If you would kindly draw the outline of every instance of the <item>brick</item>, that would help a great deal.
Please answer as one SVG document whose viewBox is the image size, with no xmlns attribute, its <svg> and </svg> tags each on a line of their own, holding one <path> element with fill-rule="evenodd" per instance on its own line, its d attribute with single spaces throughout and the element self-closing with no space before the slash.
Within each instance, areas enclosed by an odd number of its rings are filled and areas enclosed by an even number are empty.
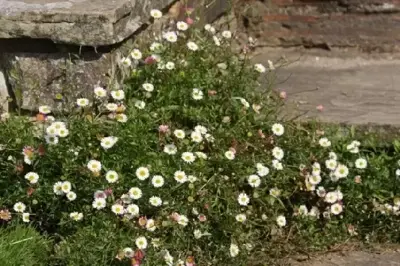
<svg viewBox="0 0 400 266">
<path fill-rule="evenodd" d="M 380 49 L 387 51 L 400 51 L 400 0 L 339 0 L 335 1 L 313 0 L 267 0 L 263 2 L 258 1 L 251 3 L 247 3 L 247 10 L 253 10 L 245 13 L 247 27 L 246 31 L 258 38 L 260 42 L 268 46 L 319 46 L 324 43 L 328 47 L 358 47 L 363 50 Z"/>
</svg>

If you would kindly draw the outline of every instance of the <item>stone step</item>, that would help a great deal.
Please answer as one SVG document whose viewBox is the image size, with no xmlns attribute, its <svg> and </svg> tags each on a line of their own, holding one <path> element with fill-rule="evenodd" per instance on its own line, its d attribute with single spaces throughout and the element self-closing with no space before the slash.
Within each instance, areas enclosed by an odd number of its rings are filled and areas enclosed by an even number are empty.
<svg viewBox="0 0 400 266">
<path fill-rule="evenodd" d="M 286 57 L 288 65 L 277 70 L 276 90 L 287 92 L 287 102 L 284 112 L 291 117 L 303 114 L 299 119 L 304 120 L 317 119 L 323 122 L 362 125 L 369 124 L 381 126 L 385 125 L 400 126 L 400 54 L 377 54 L 373 55 L 341 50 L 328 52 L 323 50 L 291 49 L 278 49 L 264 48 L 258 50 L 252 59 L 267 65 L 267 60 L 278 61 L 280 57 Z M 321 105 L 322 111 L 316 108 Z"/>
</svg>

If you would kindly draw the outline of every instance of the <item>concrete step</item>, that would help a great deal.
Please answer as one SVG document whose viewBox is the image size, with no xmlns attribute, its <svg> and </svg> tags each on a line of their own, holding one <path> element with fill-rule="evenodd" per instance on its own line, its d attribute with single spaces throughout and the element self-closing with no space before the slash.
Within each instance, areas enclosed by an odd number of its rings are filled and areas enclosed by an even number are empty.
<svg viewBox="0 0 400 266">
<path fill-rule="evenodd" d="M 287 62 L 285 66 L 277 70 L 276 90 L 287 92 L 287 103 L 284 111 L 285 115 L 292 117 L 300 115 L 299 120 L 317 119 L 323 122 L 362 125 L 370 124 L 375 125 L 385 125 L 400 126 L 400 54 L 379 54 L 371 55 L 348 51 L 344 52 L 340 50 L 332 51 L 297 49 L 282 49 L 262 48 L 255 52 L 253 60 L 267 65 L 267 60 Z M 323 110 L 316 110 L 319 105 L 323 105 Z"/>
</svg>

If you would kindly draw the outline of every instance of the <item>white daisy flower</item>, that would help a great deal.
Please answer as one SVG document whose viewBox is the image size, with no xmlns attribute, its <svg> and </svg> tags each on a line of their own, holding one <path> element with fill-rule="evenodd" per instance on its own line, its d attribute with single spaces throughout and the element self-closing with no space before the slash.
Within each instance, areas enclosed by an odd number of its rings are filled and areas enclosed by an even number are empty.
<svg viewBox="0 0 400 266">
<path fill-rule="evenodd" d="M 29 172 L 25 175 L 25 179 L 29 181 L 32 184 L 36 184 L 39 178 L 39 175 L 37 173 L 33 172 Z"/>
<path fill-rule="evenodd" d="M 51 109 L 50 106 L 46 105 L 41 106 L 39 108 L 39 112 L 43 114 L 47 114 L 51 113 Z"/>
<path fill-rule="evenodd" d="M 261 164 L 257 164 L 257 174 L 261 177 L 267 176 L 268 175 L 270 171 L 268 167 L 264 166 Z"/>
<path fill-rule="evenodd" d="M 124 257 L 129 258 L 133 258 L 135 254 L 134 253 L 133 249 L 128 247 L 127 247 L 123 249 Z"/>
<path fill-rule="evenodd" d="M 173 144 L 167 144 L 166 146 L 165 144 L 163 151 L 168 154 L 171 155 L 173 155 L 177 153 L 177 147 Z"/>
<path fill-rule="evenodd" d="M 278 160 L 274 159 L 273 161 L 272 159 L 272 166 L 277 170 L 282 170 L 283 168 L 283 167 L 282 163 Z"/>
<path fill-rule="evenodd" d="M 314 217 L 318 217 L 320 214 L 319 209 L 315 206 L 313 206 L 310 210 L 308 214 L 310 216 Z"/>
<path fill-rule="evenodd" d="M 169 70 L 171 70 L 175 69 L 175 63 L 171 62 L 167 62 L 165 65 L 165 68 Z"/>
<path fill-rule="evenodd" d="M 52 123 L 51 126 L 55 127 L 57 131 L 61 129 L 65 129 L 66 128 L 66 124 L 64 122 L 58 121 L 56 121 Z"/>
<path fill-rule="evenodd" d="M 192 92 L 192 98 L 195 100 L 199 100 L 203 99 L 203 95 L 204 95 L 202 91 L 200 89 L 196 88 L 194 88 Z"/>
<path fill-rule="evenodd" d="M 197 125 L 194 129 L 194 131 L 198 132 L 203 135 L 207 134 L 208 130 L 207 128 L 201 125 Z"/>
<path fill-rule="evenodd" d="M 74 201 L 77 197 L 76 193 L 72 191 L 71 191 L 67 193 L 66 196 L 67 197 L 69 201 Z"/>
<path fill-rule="evenodd" d="M 367 166 L 367 160 L 363 158 L 358 158 L 355 162 L 355 164 L 356 168 L 361 169 L 365 169 Z"/>
<path fill-rule="evenodd" d="M 22 217 L 23 222 L 27 223 L 30 222 L 30 214 L 28 213 L 24 213 L 23 212 Z"/>
<path fill-rule="evenodd" d="M 340 215 L 338 214 L 342 213 L 343 210 L 343 206 L 340 204 L 338 203 L 334 203 L 336 204 L 331 205 L 330 209 L 332 214 L 336 215 Z"/>
<path fill-rule="evenodd" d="M 86 98 L 79 98 L 78 100 L 77 98 L 77 102 L 76 100 L 78 106 L 81 107 L 85 107 L 89 105 L 89 100 Z"/>
<path fill-rule="evenodd" d="M 129 191 L 128 194 L 129 192 L 129 197 L 135 200 L 140 199 L 142 196 L 142 190 L 140 188 L 136 187 L 132 187 Z"/>
<path fill-rule="evenodd" d="M 359 151 L 360 142 L 358 141 L 354 141 L 350 144 L 346 146 L 348 147 L 346 147 L 349 152 L 354 153 L 358 153 Z"/>
<path fill-rule="evenodd" d="M 193 234 L 195 238 L 196 239 L 200 239 L 203 235 L 201 231 L 197 229 L 195 230 L 194 230 Z"/>
<path fill-rule="evenodd" d="M 287 224 L 285 216 L 281 215 L 279 216 L 278 216 L 276 220 L 277 224 L 279 227 L 283 227 L 286 226 L 286 222 Z"/>
<path fill-rule="evenodd" d="M 251 106 L 250 105 L 248 101 L 246 99 L 242 98 L 238 97 L 240 98 L 236 98 L 239 99 L 242 105 L 247 109 Z"/>
<path fill-rule="evenodd" d="M 106 96 L 107 96 L 107 92 L 104 88 L 100 87 L 95 87 L 94 90 L 95 95 L 100 98 L 102 98 Z"/>
<path fill-rule="evenodd" d="M 260 73 L 264 73 L 266 70 L 266 68 L 261 64 L 255 64 L 254 67 L 255 70 Z"/>
<path fill-rule="evenodd" d="M 230 39 L 232 37 L 232 33 L 230 31 L 226 30 L 224 31 L 223 31 L 221 35 L 225 38 L 228 39 Z"/>
<path fill-rule="evenodd" d="M 106 106 L 107 110 L 112 111 L 110 112 L 114 112 L 118 109 L 118 105 L 114 103 L 108 103 Z"/>
<path fill-rule="evenodd" d="M 142 181 L 147 179 L 150 175 L 149 169 L 146 167 L 139 167 L 136 171 L 136 175 L 139 180 L 143 180 Z"/>
<path fill-rule="evenodd" d="M 239 249 L 237 245 L 235 244 L 231 244 L 229 250 L 231 258 L 232 257 L 236 257 L 239 253 Z"/>
<path fill-rule="evenodd" d="M 152 185 L 157 188 L 161 187 L 163 186 L 165 182 L 164 183 L 164 178 L 160 175 L 155 175 L 154 177 L 153 175 L 152 181 Z"/>
<path fill-rule="evenodd" d="M 107 171 L 106 175 L 106 179 L 108 183 L 114 183 L 118 181 L 119 177 L 118 173 L 116 171 L 110 170 L 108 171 Z"/>
<path fill-rule="evenodd" d="M 21 202 L 18 202 L 14 204 L 13 208 L 15 212 L 22 213 L 25 211 L 26 207 L 26 205 L 25 204 Z"/>
<path fill-rule="evenodd" d="M 331 141 L 327 140 L 329 139 L 325 137 L 323 139 L 322 137 L 319 141 L 319 145 L 326 148 L 326 147 L 330 147 L 331 145 Z"/>
<path fill-rule="evenodd" d="M 279 136 L 280 136 L 284 134 L 284 128 L 282 124 L 281 124 L 276 123 L 272 125 L 272 131 L 274 135 Z"/>
<path fill-rule="evenodd" d="M 113 99 L 118 100 L 123 100 L 125 98 L 125 94 L 123 90 L 114 90 L 116 91 L 111 91 L 111 95 Z"/>
<path fill-rule="evenodd" d="M 178 130 L 174 130 L 174 135 L 179 139 L 184 139 L 185 137 L 185 132 L 182 130 L 176 129 Z"/>
<path fill-rule="evenodd" d="M 168 32 L 164 34 L 163 37 L 165 39 L 169 42 L 173 43 L 177 42 L 178 37 L 176 33 L 174 32 Z"/>
<path fill-rule="evenodd" d="M 150 83 L 146 83 L 142 84 L 142 87 L 145 91 L 150 92 L 154 91 L 154 85 Z"/>
<path fill-rule="evenodd" d="M 110 137 L 105 137 L 101 139 L 101 141 L 100 145 L 106 150 L 111 148 L 115 145 L 118 140 L 118 138 L 117 137 L 109 136 Z"/>
<path fill-rule="evenodd" d="M 339 164 L 336 169 L 334 173 L 335 176 L 339 178 L 344 178 L 348 176 L 349 172 L 348 168 L 347 167 L 347 166 L 340 164 Z"/>
<path fill-rule="evenodd" d="M 48 136 L 56 136 L 58 132 L 57 128 L 54 126 L 52 125 L 46 128 L 46 132 Z"/>
<path fill-rule="evenodd" d="M 328 192 L 325 196 L 325 201 L 332 204 L 338 201 L 338 196 L 337 192 Z"/>
<path fill-rule="evenodd" d="M 122 113 L 118 114 L 115 116 L 115 117 L 118 122 L 123 123 L 127 122 L 128 118 L 127 115 L 126 115 Z"/>
<path fill-rule="evenodd" d="M 138 49 L 133 49 L 131 53 L 131 57 L 136 60 L 138 60 L 142 59 L 142 54 L 140 50 Z"/>
<path fill-rule="evenodd" d="M 123 57 L 120 62 L 123 66 L 128 67 L 130 67 L 132 63 L 130 59 L 127 57 Z"/>
<path fill-rule="evenodd" d="M 245 219 L 247 219 L 245 214 L 238 214 L 238 216 L 237 214 L 235 218 L 236 220 L 237 221 L 243 223 L 247 220 Z"/>
<path fill-rule="evenodd" d="M 184 215 L 179 215 L 178 222 L 177 220 L 178 224 L 179 224 L 183 226 L 187 226 L 189 221 L 187 217 Z"/>
<path fill-rule="evenodd" d="M 336 190 L 338 200 L 341 201 L 343 198 L 343 194 L 340 190 Z"/>
<path fill-rule="evenodd" d="M 139 109 L 144 109 L 146 105 L 145 102 L 139 100 L 135 102 L 135 107 Z"/>
<path fill-rule="evenodd" d="M 203 152 L 195 152 L 195 155 L 199 158 L 205 160 L 209 159 L 208 158 L 208 156 Z"/>
<path fill-rule="evenodd" d="M 71 219 L 75 221 L 79 221 L 83 219 L 83 214 L 81 213 L 75 212 L 71 212 L 69 216 L 70 216 Z"/>
<path fill-rule="evenodd" d="M 196 51 L 199 49 L 198 45 L 195 43 L 190 41 L 190 42 L 187 43 L 187 46 L 189 50 Z"/>
<path fill-rule="evenodd" d="M 207 133 L 206 135 L 205 133 L 205 137 L 207 141 L 211 143 L 214 142 L 215 139 L 211 134 Z"/>
<path fill-rule="evenodd" d="M 321 171 L 321 167 L 319 163 L 318 162 L 314 162 L 312 166 L 312 175 L 320 175 Z"/>
<path fill-rule="evenodd" d="M 155 231 L 156 229 L 155 221 L 152 219 L 148 219 L 146 225 L 146 229 L 151 232 Z"/>
<path fill-rule="evenodd" d="M 280 148 L 278 147 L 274 147 L 272 151 L 272 155 L 273 155 L 275 159 L 279 160 L 279 161 L 283 159 L 284 155 L 284 151 Z"/>
<path fill-rule="evenodd" d="M 57 133 L 59 137 L 62 137 L 63 138 L 68 136 L 69 134 L 69 130 L 66 128 L 63 128 L 59 129 Z"/>
<path fill-rule="evenodd" d="M 400 176 L 400 169 L 397 169 L 395 173 L 397 175 L 395 176 Z"/>
<path fill-rule="evenodd" d="M 309 175 L 308 181 L 311 185 L 315 185 L 319 184 L 322 180 L 321 176 L 319 175 L 311 175 L 310 177 Z"/>
<path fill-rule="evenodd" d="M 106 202 L 105 198 L 95 198 L 92 204 L 92 207 L 98 210 L 102 209 L 106 207 Z"/>
<path fill-rule="evenodd" d="M 261 180 L 259 176 L 257 175 L 250 175 L 248 178 L 248 182 L 250 186 L 256 188 L 254 187 L 259 187 L 261 183 Z"/>
<path fill-rule="evenodd" d="M 64 181 L 63 183 L 62 181 L 62 185 L 61 188 L 62 186 L 62 191 L 65 193 L 67 193 L 71 191 L 72 186 L 70 182 L 68 181 Z"/>
<path fill-rule="evenodd" d="M 149 203 L 153 206 L 158 207 L 162 205 L 162 201 L 160 197 L 154 196 L 153 196 L 149 199 Z"/>
<path fill-rule="evenodd" d="M 162 44 L 157 42 L 153 42 L 150 46 L 150 50 L 154 52 L 158 52 L 162 50 Z"/>
<path fill-rule="evenodd" d="M 281 194 L 281 190 L 280 190 L 276 188 L 271 188 L 269 192 L 270 195 L 274 197 L 279 197 Z"/>
<path fill-rule="evenodd" d="M 200 143 L 203 141 L 203 137 L 202 137 L 201 133 L 194 131 L 191 134 L 191 138 L 193 142 Z"/>
<path fill-rule="evenodd" d="M 155 19 L 158 19 L 162 17 L 162 15 L 163 15 L 161 11 L 157 9 L 153 9 L 150 11 L 150 15 Z"/>
<path fill-rule="evenodd" d="M 102 168 L 102 166 L 100 162 L 101 161 L 94 160 L 90 160 L 87 165 L 88 169 L 93 172 L 100 172 Z"/>
<path fill-rule="evenodd" d="M 235 153 L 233 151 L 229 150 L 224 153 L 225 157 L 229 160 L 234 160 L 235 158 Z"/>
<path fill-rule="evenodd" d="M 177 25 L 177 29 L 182 31 L 186 31 L 188 28 L 189 27 L 187 23 L 182 21 L 178 21 L 176 25 Z"/>
<path fill-rule="evenodd" d="M 325 164 L 326 168 L 332 171 L 334 171 L 336 168 L 338 164 L 336 160 L 332 159 L 329 159 L 325 161 Z"/>
<path fill-rule="evenodd" d="M 309 215 L 308 214 L 308 210 L 306 206 L 304 205 L 300 205 L 298 209 L 298 213 L 303 216 Z"/>
<path fill-rule="evenodd" d="M 196 158 L 192 152 L 184 152 L 184 154 L 183 152 L 181 156 L 182 160 L 183 160 L 187 163 L 191 163 L 195 161 L 195 157 Z"/>
<path fill-rule="evenodd" d="M 329 152 L 329 158 L 333 160 L 337 160 L 337 156 L 336 153 L 332 152 Z"/>
<path fill-rule="evenodd" d="M 183 171 L 176 171 L 174 174 L 174 178 L 177 182 L 182 183 L 184 183 L 188 181 L 188 178 L 185 172 Z"/>
<path fill-rule="evenodd" d="M 148 243 L 146 238 L 142 236 L 143 237 L 138 237 L 135 241 L 135 243 L 137 247 L 137 248 L 142 250 L 147 248 Z"/>
<path fill-rule="evenodd" d="M 126 211 L 130 214 L 135 216 L 139 215 L 139 207 L 135 204 L 130 204 L 126 207 Z"/>
<path fill-rule="evenodd" d="M 220 46 L 221 45 L 221 41 L 217 36 L 213 36 L 213 40 L 216 46 Z"/>
<path fill-rule="evenodd" d="M 57 195 L 63 195 L 64 193 L 62 189 L 63 182 L 59 181 L 60 182 L 56 182 L 53 186 L 53 192 Z"/>
<path fill-rule="evenodd" d="M 246 193 L 240 193 L 237 200 L 238 200 L 238 203 L 243 206 L 247 206 L 249 204 L 250 200 L 250 199 Z"/>
<path fill-rule="evenodd" d="M 189 175 L 188 177 L 188 181 L 191 183 L 193 183 L 197 181 L 197 177 L 192 175 Z"/>
<path fill-rule="evenodd" d="M 113 205 L 112 205 L 111 209 L 113 213 L 117 214 L 115 215 L 120 215 L 124 214 L 125 211 L 123 206 L 120 204 L 115 204 Z"/>
<path fill-rule="evenodd" d="M 319 186 L 316 190 L 317 195 L 320 197 L 325 197 L 326 195 L 326 191 L 324 187 L 323 186 Z"/>
<path fill-rule="evenodd" d="M 46 134 L 45 139 L 46 143 L 50 145 L 57 145 L 59 142 L 59 138 L 57 136 L 47 135 Z"/>
</svg>

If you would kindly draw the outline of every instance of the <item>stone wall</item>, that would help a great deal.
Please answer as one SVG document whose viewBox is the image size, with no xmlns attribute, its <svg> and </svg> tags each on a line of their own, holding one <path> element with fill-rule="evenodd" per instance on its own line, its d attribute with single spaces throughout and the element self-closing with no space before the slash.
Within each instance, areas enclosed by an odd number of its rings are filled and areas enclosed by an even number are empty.
<svg viewBox="0 0 400 266">
<path fill-rule="evenodd" d="M 328 49 L 332 47 L 355 47 L 365 51 L 372 51 L 387 52 L 400 51 L 400 0 L 236 0 L 235 11 L 242 29 L 259 39 L 259 44 L 263 46 L 275 46 L 286 47 L 297 46 L 314 47 Z"/>
<path fill-rule="evenodd" d="M 77 97 L 89 97 L 96 85 L 107 86 L 112 78 L 116 61 L 131 48 L 133 43 L 144 38 L 147 34 L 158 28 L 159 21 L 155 24 L 150 18 L 150 9 L 161 9 L 166 16 L 161 21 L 166 24 L 170 20 L 185 20 L 186 8 L 194 8 L 193 18 L 199 16 L 202 24 L 212 22 L 228 8 L 228 0 L 142 0 L 138 1 L 122 0 L 105 1 L 101 0 L 65 0 L 61 1 L 47 0 L 0 0 L 0 49 L 0 110 L 10 107 L 6 100 L 7 96 L 13 99 L 11 106 L 33 111 L 40 105 L 46 104 L 58 108 L 64 108 L 72 104 Z"/>
</svg>

